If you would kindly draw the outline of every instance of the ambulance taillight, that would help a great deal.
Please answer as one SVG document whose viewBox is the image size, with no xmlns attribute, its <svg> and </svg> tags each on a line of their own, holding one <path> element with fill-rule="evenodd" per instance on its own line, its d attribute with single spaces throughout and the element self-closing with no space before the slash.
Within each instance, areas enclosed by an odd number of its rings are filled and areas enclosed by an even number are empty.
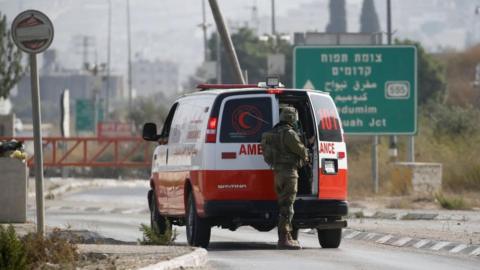
<svg viewBox="0 0 480 270">
<path fill-rule="evenodd" d="M 282 94 L 283 92 L 283 90 L 281 89 L 268 89 L 265 91 L 269 94 L 277 94 L 275 95 L 279 94 Z"/>
<path fill-rule="evenodd" d="M 206 133 L 206 143 L 214 143 L 216 142 L 217 118 L 215 117 L 210 117 L 208 123 Z"/>
</svg>

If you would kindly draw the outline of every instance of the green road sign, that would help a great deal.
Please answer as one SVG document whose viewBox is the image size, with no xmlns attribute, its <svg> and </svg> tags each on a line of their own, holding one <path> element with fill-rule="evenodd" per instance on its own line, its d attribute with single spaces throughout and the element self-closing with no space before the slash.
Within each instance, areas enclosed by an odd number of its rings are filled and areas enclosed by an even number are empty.
<svg viewBox="0 0 480 270">
<path fill-rule="evenodd" d="M 75 124 L 77 133 L 78 132 L 91 132 L 95 131 L 95 116 L 94 111 L 95 113 L 94 102 L 91 100 L 82 100 L 78 99 L 80 100 L 76 100 L 76 124 Z"/>
<path fill-rule="evenodd" d="M 415 134 L 417 129 L 417 71 L 416 48 L 412 46 L 378 46 L 360 47 L 356 46 L 316 47 L 303 46 L 294 48 L 294 87 L 299 88 L 309 88 L 329 92 L 336 104 L 342 120 L 344 131 L 349 134 L 369 135 L 392 134 Z"/>
</svg>

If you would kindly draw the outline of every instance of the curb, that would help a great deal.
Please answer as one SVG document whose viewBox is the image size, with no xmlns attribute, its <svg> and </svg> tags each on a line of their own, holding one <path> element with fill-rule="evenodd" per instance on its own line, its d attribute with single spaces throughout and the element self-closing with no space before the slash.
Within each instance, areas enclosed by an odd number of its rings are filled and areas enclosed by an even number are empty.
<svg viewBox="0 0 480 270">
<path fill-rule="evenodd" d="M 361 231 L 350 229 L 343 229 L 343 239 L 349 239 L 360 240 L 372 242 L 379 244 L 387 245 L 397 247 L 409 247 L 417 249 L 432 251 L 436 252 L 443 251 L 453 255 L 458 254 L 462 254 L 480 259 L 480 245 L 471 245 L 446 241 L 442 241 L 420 238 L 411 238 L 409 237 L 390 234 L 377 233 Z"/>
<path fill-rule="evenodd" d="M 386 211 L 373 211 L 358 209 L 352 209 L 352 211 L 348 214 L 347 218 L 366 218 L 379 219 L 402 220 L 436 220 L 440 221 L 444 220 L 461 221 L 468 221 L 469 219 L 466 215 L 451 213 L 453 214 L 449 214 L 426 212 L 411 212 L 407 211 L 398 213 Z"/>
<path fill-rule="evenodd" d="M 139 269 L 141 270 L 167 270 L 176 269 L 193 268 L 205 266 L 208 260 L 207 255 L 207 251 L 202 248 L 197 248 L 192 252 L 188 254 L 177 257 L 167 261 L 163 261 L 156 264 L 150 265 Z"/>
</svg>

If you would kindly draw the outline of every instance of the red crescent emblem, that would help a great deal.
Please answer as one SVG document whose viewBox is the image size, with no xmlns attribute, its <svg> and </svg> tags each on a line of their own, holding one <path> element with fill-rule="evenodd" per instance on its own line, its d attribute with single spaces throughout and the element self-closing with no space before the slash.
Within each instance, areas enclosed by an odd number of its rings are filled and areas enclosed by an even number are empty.
<svg viewBox="0 0 480 270">
<path fill-rule="evenodd" d="M 245 117 L 249 115 L 249 112 L 243 112 L 239 114 L 238 120 L 238 124 L 244 129 L 249 129 L 252 127 L 248 125 L 245 122 Z"/>
<path fill-rule="evenodd" d="M 264 121 L 262 121 L 263 115 L 260 109 L 255 106 L 247 104 L 244 104 L 237 107 L 232 113 L 232 126 L 237 133 L 246 136 L 250 136 L 255 134 L 262 128 Z"/>
</svg>

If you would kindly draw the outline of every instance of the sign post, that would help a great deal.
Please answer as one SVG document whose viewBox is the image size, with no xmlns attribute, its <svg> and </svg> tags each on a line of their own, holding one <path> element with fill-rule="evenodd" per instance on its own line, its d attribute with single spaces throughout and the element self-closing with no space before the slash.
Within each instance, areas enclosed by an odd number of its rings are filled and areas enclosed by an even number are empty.
<svg viewBox="0 0 480 270">
<path fill-rule="evenodd" d="M 12 24 L 12 37 L 16 45 L 23 51 L 29 54 L 30 66 L 32 105 L 32 113 L 34 136 L 35 175 L 37 222 L 37 233 L 44 235 L 45 230 L 44 219 L 44 206 L 43 183 L 43 162 L 42 143 L 41 120 L 39 85 L 39 81 L 37 69 L 37 61 L 36 54 L 40 53 L 47 49 L 53 40 L 54 31 L 52 23 L 48 17 L 40 11 L 32 10 L 28 10 L 17 15 Z"/>
</svg>

